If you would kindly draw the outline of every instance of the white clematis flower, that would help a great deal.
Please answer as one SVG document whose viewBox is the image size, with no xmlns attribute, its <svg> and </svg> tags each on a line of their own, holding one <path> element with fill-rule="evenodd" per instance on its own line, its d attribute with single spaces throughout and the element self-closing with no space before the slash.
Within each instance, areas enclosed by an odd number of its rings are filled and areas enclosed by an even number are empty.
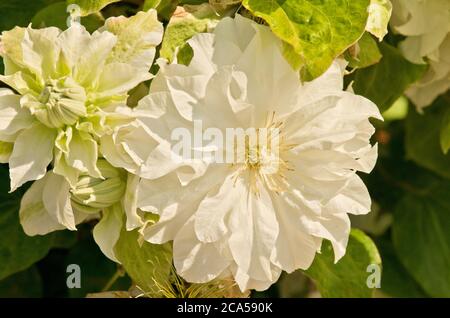
<svg viewBox="0 0 450 318">
<path fill-rule="evenodd" d="M 157 20 L 156 11 L 150 10 L 129 18 L 108 18 L 103 29 L 90 34 L 80 24 L 75 24 L 65 31 L 52 27 L 43 29 L 21 28 L 17 27 L 10 31 L 4 32 L 1 37 L 1 51 L 5 66 L 5 75 L 0 75 L 0 80 L 15 90 L 18 94 L 3 91 L 0 95 L 0 160 L 10 164 L 11 192 L 26 182 L 44 177 L 48 165 L 53 162 L 53 172 L 66 178 L 70 185 L 74 188 L 80 175 L 85 174 L 94 177 L 102 177 L 97 165 L 99 138 L 111 132 L 116 125 L 133 120 L 128 115 L 118 112 L 118 107 L 126 104 L 127 92 L 135 86 L 151 77 L 149 69 L 155 55 L 155 46 L 161 42 L 163 27 Z"/>
<path fill-rule="evenodd" d="M 390 23 L 394 30 L 408 37 L 400 44 L 400 48 L 406 58 L 414 63 L 422 64 L 426 62 L 429 63 L 429 69 L 422 79 L 408 90 L 406 94 L 414 103 L 419 110 L 431 104 L 436 97 L 450 89 L 450 1 L 446 0 L 392 0 L 393 6 L 393 15 Z"/>
<path fill-rule="evenodd" d="M 198 159 L 182 162 L 174 155 L 170 171 L 165 170 L 165 175 L 140 180 L 137 205 L 141 210 L 159 214 L 159 220 L 155 225 L 140 228 L 144 238 L 153 243 L 162 243 L 173 240 L 174 263 L 179 274 L 190 282 L 206 282 L 222 275 L 232 274 L 241 289 L 266 289 L 277 280 L 282 270 L 290 272 L 310 266 L 324 239 L 331 240 L 337 262 L 345 253 L 350 227 L 349 214 L 364 214 L 370 211 L 371 202 L 367 189 L 356 172 L 371 172 L 377 158 L 377 147 L 370 145 L 369 140 L 374 131 L 368 117 L 382 118 L 376 106 L 365 98 L 343 90 L 343 62 L 335 62 L 325 74 L 312 82 L 301 84 L 298 72 L 294 71 L 284 59 L 280 49 L 281 43 L 267 28 L 242 17 L 222 19 L 213 34 L 199 34 L 189 41 L 195 54 L 189 66 L 161 63 L 160 71 L 153 81 L 150 94 L 141 101 L 137 109 L 141 114 L 139 120 L 164 141 L 160 146 L 175 146 L 170 136 L 174 129 L 182 127 L 194 134 L 194 120 L 201 120 L 204 128 L 216 128 L 224 134 L 227 128 L 249 128 L 280 127 L 278 155 L 272 156 L 263 151 L 252 152 L 255 148 L 245 148 L 245 162 L 221 163 Z M 146 164 L 150 171 L 170 164 L 148 160 Z M 195 149 L 206 154 L 212 150 L 209 144 Z"/>
</svg>

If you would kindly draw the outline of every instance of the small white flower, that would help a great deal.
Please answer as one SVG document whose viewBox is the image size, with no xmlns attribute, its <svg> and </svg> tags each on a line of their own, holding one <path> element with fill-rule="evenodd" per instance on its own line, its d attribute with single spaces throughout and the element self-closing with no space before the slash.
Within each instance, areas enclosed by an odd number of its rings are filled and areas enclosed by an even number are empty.
<svg viewBox="0 0 450 318">
<path fill-rule="evenodd" d="M 406 94 L 414 103 L 419 110 L 429 105 L 434 101 L 436 97 L 450 89 L 450 1 L 446 0 L 392 0 L 393 6 L 393 15 L 390 23 L 396 31 L 403 35 L 407 36 L 405 40 L 400 43 L 400 48 L 406 58 L 414 63 L 422 64 L 426 62 L 429 63 L 429 69 L 420 81 L 407 90 Z"/>
<path fill-rule="evenodd" d="M 128 115 L 119 112 L 120 106 L 126 106 L 127 92 L 143 81 L 151 77 L 149 69 L 155 55 L 155 46 L 161 42 L 163 28 L 157 19 L 155 10 L 141 12 L 130 18 L 108 18 L 103 29 L 90 34 L 80 25 L 75 23 L 65 31 L 52 27 L 43 29 L 21 28 L 17 27 L 10 31 L 3 32 L 1 39 L 2 53 L 5 66 L 5 75 L 0 75 L 0 79 L 18 93 L 6 92 L 0 94 L 0 159 L 10 164 L 11 192 L 26 182 L 44 177 L 48 165 L 52 163 L 54 173 L 64 176 L 73 188 L 81 173 L 94 177 L 102 177 L 97 165 L 99 138 L 109 133 L 118 125 L 133 120 Z"/>
<path fill-rule="evenodd" d="M 158 171 L 161 165 L 172 170 L 140 180 L 138 192 L 138 208 L 160 215 L 157 224 L 140 229 L 145 239 L 153 243 L 162 243 L 173 240 L 174 262 L 178 273 L 190 282 L 207 282 L 221 275 L 232 274 L 241 289 L 266 289 L 277 280 L 282 270 L 290 272 L 300 268 L 305 269 L 310 266 L 324 239 L 332 241 L 336 261 L 345 254 L 350 228 L 349 214 L 364 214 L 370 211 L 371 202 L 367 189 L 356 172 L 371 172 L 377 157 L 377 147 L 370 145 L 369 140 L 374 131 L 368 117 L 382 118 L 376 106 L 365 98 L 343 90 L 343 62 L 335 62 L 325 74 L 312 82 L 301 84 L 299 76 L 284 59 L 280 50 L 281 42 L 264 26 L 259 25 L 239 16 L 234 19 L 226 18 L 219 23 L 213 34 L 199 34 L 189 41 L 195 54 L 189 66 L 160 63 L 161 69 L 153 81 L 150 94 L 142 100 L 137 109 L 143 115 L 138 119 L 161 140 L 160 146 L 170 150 L 172 129 L 183 127 L 193 132 L 194 120 L 201 120 L 205 128 L 217 128 L 224 133 L 227 128 L 249 128 L 280 127 L 280 139 L 278 155 L 272 153 L 245 151 L 248 160 L 232 164 L 185 160 L 184 165 L 146 159 L 147 170 Z M 207 153 L 208 147 L 195 149 Z"/>
</svg>

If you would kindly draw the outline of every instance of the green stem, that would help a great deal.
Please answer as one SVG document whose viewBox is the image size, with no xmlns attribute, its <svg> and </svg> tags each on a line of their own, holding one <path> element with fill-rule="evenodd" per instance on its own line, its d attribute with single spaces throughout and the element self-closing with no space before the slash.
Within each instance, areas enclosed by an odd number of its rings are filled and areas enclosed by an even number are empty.
<svg viewBox="0 0 450 318">
<path fill-rule="evenodd" d="M 105 292 L 109 290 L 114 284 L 117 280 L 118 279 L 124 275 L 123 270 L 121 267 L 119 267 L 114 274 L 106 284 L 101 291 L 101 292 Z"/>
</svg>

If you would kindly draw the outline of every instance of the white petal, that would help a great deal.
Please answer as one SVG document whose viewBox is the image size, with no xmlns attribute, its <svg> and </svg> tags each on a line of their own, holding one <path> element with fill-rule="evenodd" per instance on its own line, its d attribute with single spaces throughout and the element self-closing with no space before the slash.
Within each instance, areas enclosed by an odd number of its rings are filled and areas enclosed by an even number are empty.
<svg viewBox="0 0 450 318">
<path fill-rule="evenodd" d="M 29 128 L 33 122 L 33 118 L 27 108 L 21 108 L 20 103 L 20 95 L 4 95 L 0 97 L 0 138 L 4 135 L 11 136 L 23 129 Z"/>
<path fill-rule="evenodd" d="M 75 66 L 74 73 L 74 77 L 79 83 L 85 87 L 95 87 L 97 84 L 98 78 L 101 73 L 100 70 L 104 67 L 106 60 L 117 40 L 115 36 L 108 32 L 95 32 L 91 37 L 89 44 L 84 48 L 83 52 Z"/>
<path fill-rule="evenodd" d="M 53 219 L 70 230 L 76 230 L 74 213 L 73 212 L 70 197 L 70 186 L 64 177 L 58 175 L 51 172 L 49 172 L 43 191 L 43 202 L 46 209 Z"/>
<path fill-rule="evenodd" d="M 59 55 L 59 48 L 57 44 L 57 40 L 60 30 L 54 27 L 39 29 L 32 29 L 30 27 L 26 29 L 22 43 L 23 62 L 37 75 L 42 76 L 43 79 L 47 79 L 56 74 L 57 62 Z"/>
<path fill-rule="evenodd" d="M 217 241 L 223 237 L 228 231 L 225 221 L 227 214 L 231 212 L 237 202 L 243 194 L 240 189 L 234 186 L 234 180 L 232 174 L 225 179 L 224 183 L 210 190 L 206 197 L 201 202 L 195 214 L 195 231 L 198 238 L 201 242 L 209 243 Z"/>
<path fill-rule="evenodd" d="M 275 195 L 273 197 L 274 207 L 277 211 L 277 219 L 279 223 L 280 230 L 277 239 L 276 245 L 271 258 L 273 263 L 289 273 L 299 269 L 308 269 L 314 260 L 316 252 L 320 249 L 321 239 L 313 236 L 306 230 L 300 220 L 302 213 L 306 213 L 304 209 L 303 212 L 299 207 L 286 198 Z"/>
<path fill-rule="evenodd" d="M 56 221 L 53 216 L 50 215 L 43 204 L 43 191 L 49 175 L 47 175 L 39 180 L 34 182 L 24 195 L 22 198 L 19 215 L 20 215 L 20 221 L 25 233 L 30 236 L 47 234 L 56 230 L 61 230 L 66 228 Z"/>
<path fill-rule="evenodd" d="M 138 186 L 140 178 L 137 176 L 132 174 L 128 174 L 127 181 L 126 191 L 123 200 L 123 204 L 126 215 L 126 230 L 130 231 L 143 225 L 143 221 L 142 220 L 137 213 Z"/>
<path fill-rule="evenodd" d="M 97 156 L 98 158 L 97 142 L 89 135 L 85 133 L 74 130 L 72 138 L 69 144 L 69 152 L 66 159 L 68 164 L 72 166 L 81 172 L 87 173 L 93 177 L 101 177 L 101 173 L 97 167 Z"/>
<path fill-rule="evenodd" d="M 77 23 L 73 23 L 69 28 L 61 33 L 58 39 L 59 45 L 65 57 L 65 60 L 69 67 L 73 68 L 88 47 L 91 38 L 90 33 L 86 31 L 85 27 Z"/>
<path fill-rule="evenodd" d="M 125 94 L 140 83 L 150 79 L 152 75 L 145 70 L 141 70 L 125 63 L 111 63 L 104 67 L 99 79 L 95 97 L 100 98 L 108 97 L 116 95 L 121 95 Z"/>
<path fill-rule="evenodd" d="M 366 187 L 358 175 L 354 175 L 349 181 L 346 187 L 334 198 L 328 203 L 327 207 L 331 210 L 344 213 L 348 213 L 357 215 L 366 214 L 370 212 L 371 208 L 371 199 L 368 191 Z"/>
<path fill-rule="evenodd" d="M 230 215 L 229 225 L 231 232 L 229 242 L 229 246 L 234 259 L 240 269 L 255 279 L 260 280 L 272 280 L 270 256 L 274 247 L 279 230 L 277 221 L 270 197 L 264 187 L 260 184 L 257 186 L 260 192 L 258 196 L 250 192 L 238 181 L 236 187 L 242 194 L 240 199 L 236 204 L 234 209 Z"/>
<path fill-rule="evenodd" d="M 56 131 L 48 128 L 41 124 L 37 124 L 19 134 L 15 142 L 12 154 L 9 161 L 10 165 L 11 191 L 15 191 L 19 187 L 28 181 L 41 179 L 45 175 L 47 166 L 49 165 L 53 158 L 53 149 L 56 136 Z"/>
<path fill-rule="evenodd" d="M 207 178 L 199 178 L 184 186 L 181 185 L 177 175 L 173 173 L 155 180 L 148 180 L 142 179 L 139 185 L 138 194 L 138 207 L 143 210 L 159 214 L 160 218 L 158 222 L 145 231 L 145 239 L 151 242 L 158 244 L 173 240 L 179 230 L 196 211 L 201 201 L 212 188 L 223 180 L 227 169 L 220 167 L 211 171 Z"/>
<path fill-rule="evenodd" d="M 116 204 L 112 206 L 103 210 L 103 215 L 99 222 L 95 225 L 93 232 L 94 239 L 95 241 L 102 251 L 107 257 L 115 262 L 120 263 L 117 259 L 114 252 L 114 247 L 117 242 L 119 238 L 122 227 L 123 210 L 122 209 L 121 204 Z"/>
<path fill-rule="evenodd" d="M 258 291 L 263 291 L 267 289 L 274 283 L 277 281 L 281 274 L 281 269 L 273 265 L 272 270 L 272 275 L 273 279 L 269 280 L 258 280 L 252 278 L 243 271 L 238 268 L 233 268 L 233 274 L 238 285 L 241 291 L 244 292 L 250 289 L 254 289 Z"/>
<path fill-rule="evenodd" d="M 194 226 L 194 221 L 192 218 L 183 226 L 175 237 L 173 246 L 174 262 L 177 272 L 185 279 L 189 282 L 202 283 L 208 282 L 212 280 L 222 273 L 227 267 L 229 263 L 220 253 L 213 243 L 201 243 L 196 237 Z"/>
</svg>

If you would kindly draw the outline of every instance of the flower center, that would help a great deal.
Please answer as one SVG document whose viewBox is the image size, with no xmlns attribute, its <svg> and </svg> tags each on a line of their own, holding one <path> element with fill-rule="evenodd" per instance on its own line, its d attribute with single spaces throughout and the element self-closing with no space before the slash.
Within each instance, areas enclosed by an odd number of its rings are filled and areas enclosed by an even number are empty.
<svg viewBox="0 0 450 318">
<path fill-rule="evenodd" d="M 51 80 L 47 82 L 36 102 L 31 104 L 29 107 L 33 114 L 45 125 L 51 128 L 60 128 L 67 125 L 72 125 L 76 123 L 80 117 L 84 117 L 87 113 L 85 104 L 86 100 L 86 95 L 84 89 L 76 83 L 70 78 L 65 78 L 58 80 Z"/>
<path fill-rule="evenodd" d="M 288 161 L 283 158 L 284 153 L 296 145 L 290 145 L 286 143 L 283 134 L 283 127 L 284 123 L 275 121 L 275 113 L 271 114 L 266 121 L 266 125 L 263 129 L 259 128 L 255 129 L 257 137 L 245 135 L 244 159 L 243 162 L 239 163 L 235 175 L 236 180 L 240 176 L 247 176 L 250 188 L 253 193 L 259 194 L 258 184 L 264 184 L 268 189 L 277 193 L 282 193 L 285 189 L 285 173 L 293 170 L 289 165 Z"/>
</svg>

